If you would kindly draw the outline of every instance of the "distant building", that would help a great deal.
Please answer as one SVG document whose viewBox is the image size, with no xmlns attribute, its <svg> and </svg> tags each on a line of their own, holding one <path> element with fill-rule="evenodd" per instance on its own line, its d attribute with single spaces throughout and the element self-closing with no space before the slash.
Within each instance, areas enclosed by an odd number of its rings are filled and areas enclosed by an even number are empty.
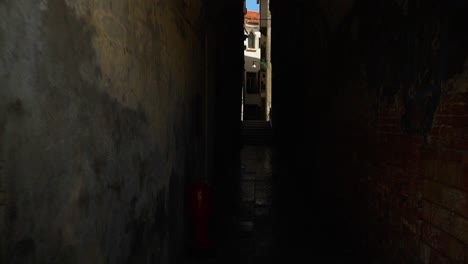
<svg viewBox="0 0 468 264">
<path fill-rule="evenodd" d="M 271 100 L 271 64 L 270 60 L 271 48 L 271 25 L 270 20 L 271 18 L 268 6 L 270 0 L 258 0 L 260 7 L 260 12 L 248 11 L 245 12 L 244 27 L 244 32 L 246 37 L 244 43 L 245 48 L 244 53 L 244 77 L 242 113 L 242 119 L 251 120 L 270 120 Z"/>
<path fill-rule="evenodd" d="M 261 58 L 260 39 L 261 35 L 259 21 L 260 23 L 260 16 L 259 12 L 247 11 L 245 15 L 244 24 L 244 33 L 246 37 L 244 43 L 245 48 L 244 53 L 244 76 L 243 99 L 243 119 L 251 120 L 254 119 L 263 119 L 264 114 L 263 99 L 265 96 L 260 84 L 261 62 Z"/>
</svg>

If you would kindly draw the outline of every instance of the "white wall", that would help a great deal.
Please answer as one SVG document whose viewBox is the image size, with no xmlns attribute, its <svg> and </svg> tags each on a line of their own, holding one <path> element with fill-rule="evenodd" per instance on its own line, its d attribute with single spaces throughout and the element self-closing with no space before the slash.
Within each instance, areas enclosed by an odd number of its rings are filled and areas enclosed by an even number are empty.
<svg viewBox="0 0 468 264">
<path fill-rule="evenodd" d="M 259 40 L 260 40 L 261 34 L 258 30 L 258 28 L 254 29 L 258 31 L 255 32 L 256 37 L 255 46 L 255 50 L 250 50 L 248 47 L 248 38 L 244 41 L 244 45 L 248 48 L 244 51 L 245 60 L 245 64 L 244 69 L 249 72 L 254 72 L 259 70 L 260 68 L 260 64 L 261 52 Z M 252 61 L 256 61 L 257 68 L 252 68 Z M 251 30 L 250 29 L 246 27 L 247 30 Z"/>
<path fill-rule="evenodd" d="M 248 42 L 249 42 L 248 38 L 245 39 L 244 44 L 246 46 L 246 50 L 244 52 L 244 70 L 245 68 L 244 81 L 246 78 L 246 72 L 257 72 L 257 75 L 261 67 L 260 61 L 261 57 L 260 40 L 261 34 L 258 26 L 253 26 L 245 25 L 246 32 L 247 36 L 253 29 L 256 37 L 255 42 L 255 49 L 248 49 Z M 260 94 L 251 94 L 245 93 L 245 104 L 254 104 L 261 105 L 261 98 Z M 256 67 L 251 67 L 253 66 L 253 62 L 255 62 Z"/>
</svg>

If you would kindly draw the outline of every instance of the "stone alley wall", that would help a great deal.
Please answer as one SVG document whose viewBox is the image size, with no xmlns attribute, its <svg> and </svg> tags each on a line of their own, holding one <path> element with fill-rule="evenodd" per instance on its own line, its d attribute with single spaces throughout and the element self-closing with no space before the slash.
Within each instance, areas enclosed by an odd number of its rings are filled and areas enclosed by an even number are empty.
<svg viewBox="0 0 468 264">
<path fill-rule="evenodd" d="M 0 226 L 2 258 L 15 263 L 166 263 L 177 259 L 183 234 L 183 193 L 184 179 L 194 161 L 190 161 L 189 154 L 195 154 L 200 141 L 194 130 L 194 110 L 197 95 L 204 86 L 204 34 L 198 26 L 203 25 L 202 1 L 136 0 L 39 0 L 1 0 L 0 5 Z"/>
</svg>

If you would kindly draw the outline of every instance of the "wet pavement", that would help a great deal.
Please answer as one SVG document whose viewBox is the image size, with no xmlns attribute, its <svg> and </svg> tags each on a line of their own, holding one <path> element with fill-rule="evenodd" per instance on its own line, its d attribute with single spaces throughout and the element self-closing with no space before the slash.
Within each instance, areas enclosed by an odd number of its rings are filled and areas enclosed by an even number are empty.
<svg viewBox="0 0 468 264">
<path fill-rule="evenodd" d="M 360 258 L 356 258 L 355 253 L 349 248 L 353 246 L 354 238 L 344 234 L 340 224 L 348 221 L 341 215 L 336 213 L 334 208 L 325 203 L 323 199 L 331 191 L 322 187 L 329 185 L 319 182 L 311 187 L 304 183 L 304 177 L 313 177 L 297 170 L 293 170 L 294 166 L 290 156 L 280 153 L 270 145 L 243 145 L 237 163 L 240 168 L 231 182 L 230 193 L 223 193 L 219 207 L 218 224 L 217 235 L 222 237 L 213 255 L 204 258 L 187 260 L 186 264 L 198 263 L 202 264 L 221 263 L 225 264 L 280 263 L 369 263 Z M 235 203 L 230 203 L 234 208 L 226 208 L 226 199 L 233 199 Z"/>
<path fill-rule="evenodd" d="M 240 244 L 240 249 L 241 263 L 270 263 L 273 259 L 272 253 L 274 249 L 276 239 L 274 229 L 273 214 L 274 214 L 272 194 L 273 188 L 273 149 L 269 146 L 252 146 L 246 145 L 241 152 L 241 172 L 240 179 L 241 193 L 238 206 L 239 212 L 237 225 Z"/>
</svg>

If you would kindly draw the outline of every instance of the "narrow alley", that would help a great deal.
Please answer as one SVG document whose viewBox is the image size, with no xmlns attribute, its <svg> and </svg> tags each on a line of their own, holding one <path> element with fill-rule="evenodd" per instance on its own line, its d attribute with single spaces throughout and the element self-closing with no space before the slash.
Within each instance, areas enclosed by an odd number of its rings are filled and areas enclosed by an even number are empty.
<svg viewBox="0 0 468 264">
<path fill-rule="evenodd" d="M 468 0 L 115 0 L 0 0 L 0 264 L 246 264 L 253 263 L 468 264 L 468 26 Z"/>
</svg>

